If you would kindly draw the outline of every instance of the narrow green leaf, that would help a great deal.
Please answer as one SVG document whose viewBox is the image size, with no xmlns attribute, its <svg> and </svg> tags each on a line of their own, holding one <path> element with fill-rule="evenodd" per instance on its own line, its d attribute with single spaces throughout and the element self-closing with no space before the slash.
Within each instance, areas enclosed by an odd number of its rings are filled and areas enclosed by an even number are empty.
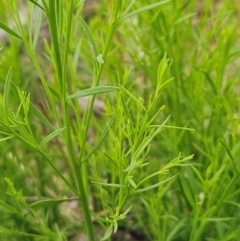
<svg viewBox="0 0 240 241">
<path fill-rule="evenodd" d="M 64 128 L 61 128 L 57 130 L 56 130 L 43 139 L 44 140 L 40 143 L 39 148 L 40 148 L 55 137 L 59 135 L 61 133 L 66 129 L 66 127 L 62 127 Z"/>
<path fill-rule="evenodd" d="M 7 204 L 1 200 L 0 201 L 0 210 L 6 212 L 12 213 L 22 216 L 22 212 L 21 214 L 18 210 L 15 209 L 11 206 Z"/>
<path fill-rule="evenodd" d="M 45 240 L 48 238 L 45 236 L 36 234 L 32 234 L 23 232 L 20 232 L 14 229 L 8 229 L 1 226 L 0 227 L 0 233 L 4 234 L 17 235 L 31 237 L 35 237 L 39 239 L 40 240 Z"/>
<path fill-rule="evenodd" d="M 34 27 L 35 29 L 34 33 L 33 46 L 34 50 L 36 47 L 36 45 L 38 40 L 41 27 L 42 19 L 43 14 L 42 13 L 44 12 L 40 11 L 39 12 L 37 18 L 36 23 Z"/>
<path fill-rule="evenodd" d="M 105 128 L 100 137 L 97 141 L 95 145 L 93 146 L 95 147 L 92 147 L 90 152 L 88 154 L 83 160 L 82 162 L 83 162 L 89 159 L 100 146 L 106 138 L 108 134 L 111 127 L 115 120 L 115 116 L 113 116 L 110 120 L 108 125 Z"/>
<path fill-rule="evenodd" d="M 236 165 L 234 161 L 234 159 L 231 153 L 231 152 L 227 146 L 224 142 L 223 140 L 219 139 L 219 141 L 224 147 L 229 157 L 232 162 L 236 173 L 238 173 Z"/>
<path fill-rule="evenodd" d="M 12 73 L 12 69 L 10 68 L 7 75 L 5 84 L 4 89 L 4 97 L 3 101 L 4 105 L 4 114 L 7 121 L 8 116 L 9 106 L 9 98 L 11 87 L 11 81 Z"/>
<path fill-rule="evenodd" d="M 177 129 L 191 131 L 195 131 L 195 129 L 183 127 L 170 126 L 166 125 L 151 125 L 147 128 L 161 127 L 166 128 Z"/>
<path fill-rule="evenodd" d="M 130 92 L 124 87 L 121 85 L 118 86 L 133 100 L 139 105 L 140 105 L 140 103 L 138 99 Z M 146 112 L 147 111 L 145 107 L 141 104 L 142 109 Z"/>
<path fill-rule="evenodd" d="M 132 207 L 132 205 L 127 209 L 126 209 L 122 215 L 125 216 L 128 214 Z"/>
<path fill-rule="evenodd" d="M 74 197 L 72 198 L 59 199 L 55 199 L 41 200 L 33 203 L 29 206 L 36 208 L 36 207 L 38 208 L 39 207 L 43 208 L 56 205 L 61 203 L 64 202 L 70 201 L 73 200 L 77 200 L 78 198 L 79 197 Z"/>
<path fill-rule="evenodd" d="M 107 153 L 103 152 L 103 153 L 112 163 L 118 167 L 118 165 Z"/>
<path fill-rule="evenodd" d="M 103 183 L 99 182 L 91 181 L 91 183 L 96 184 L 102 186 L 106 186 L 120 188 L 126 188 L 126 186 L 121 184 L 107 183 Z"/>
<path fill-rule="evenodd" d="M 1 22 L 0 23 L 0 28 L 3 29 L 3 30 L 11 35 L 12 35 L 22 40 L 21 36 L 7 26 Z"/>
<path fill-rule="evenodd" d="M 113 233 L 116 233 L 118 229 L 118 224 L 116 220 L 114 220 L 113 225 Z"/>
<path fill-rule="evenodd" d="M 110 92 L 116 90 L 120 89 L 118 88 L 120 87 L 110 86 L 96 86 L 98 87 L 94 87 L 87 89 L 84 90 L 76 93 L 67 97 L 67 100 L 71 99 L 84 97 L 87 96 L 99 94 L 104 93 Z"/>
<path fill-rule="evenodd" d="M 167 3 L 171 1 L 172 0 L 164 0 L 166 1 L 162 1 L 157 3 L 151 4 L 147 6 L 140 8 L 128 14 L 123 14 L 123 15 L 118 21 L 120 22 L 124 20 L 140 13 L 153 9 Z"/>
<path fill-rule="evenodd" d="M 33 4 L 37 6 L 45 12 L 45 9 L 39 4 L 35 1 L 33 0 L 27 0 L 29 1 L 33 3 Z"/>
<path fill-rule="evenodd" d="M 47 12 L 46 12 L 48 20 L 48 24 L 51 36 L 52 51 L 50 51 L 53 55 L 54 59 L 53 57 L 54 64 L 56 68 L 56 73 L 58 77 L 59 84 L 59 88 L 61 93 L 61 95 L 64 88 L 63 83 L 64 79 L 62 75 L 63 73 L 62 62 L 62 58 L 60 49 L 59 38 L 60 37 L 59 34 L 58 18 L 59 12 L 57 8 L 58 2 L 60 1 L 49 1 L 49 5 L 48 3 L 49 8 Z"/>
<path fill-rule="evenodd" d="M 111 223 L 110 225 L 106 231 L 103 238 L 101 238 L 101 241 L 103 241 L 108 240 L 111 235 L 113 231 L 113 226 Z"/>
<path fill-rule="evenodd" d="M 182 228 L 186 225 L 185 221 L 186 223 L 186 218 L 182 220 L 179 222 L 178 220 L 178 223 L 169 233 L 167 237 L 166 241 L 170 241 L 173 240 L 174 235 L 175 235 L 180 232 L 181 228 Z"/>
<path fill-rule="evenodd" d="M 199 220 L 210 222 L 218 222 L 229 221 L 235 218 L 232 217 L 227 217 L 223 218 L 204 218 Z"/>
<path fill-rule="evenodd" d="M 168 84 L 174 80 L 174 78 L 171 78 L 167 80 L 159 86 L 158 87 L 158 91 L 162 90 L 160 91 L 162 91 Z"/>
<path fill-rule="evenodd" d="M 186 177 L 181 177 L 180 175 L 180 181 L 182 189 L 187 201 L 188 201 L 192 208 L 193 208 L 195 204 L 193 195 L 190 188 L 190 184 L 188 183 L 187 182 L 185 178 Z"/>
<path fill-rule="evenodd" d="M 40 121 L 52 130 L 55 130 L 54 126 L 50 123 L 47 119 L 38 109 L 38 108 L 31 103 L 30 104 L 30 112 L 36 116 Z"/>
<path fill-rule="evenodd" d="M 158 68 L 157 81 L 159 87 L 161 85 L 164 78 L 167 72 L 168 68 L 168 64 L 166 56 L 166 52 L 164 56 L 162 59 L 159 64 Z"/>
<path fill-rule="evenodd" d="M 47 85 L 51 93 L 59 100 L 60 100 L 60 96 L 59 92 L 56 91 L 52 86 L 48 85 Z"/>
<path fill-rule="evenodd" d="M 197 13 L 191 13 L 189 14 L 188 14 L 183 17 L 179 19 L 175 22 L 174 23 L 174 24 L 178 24 L 184 22 L 184 21 L 193 17 L 197 15 Z"/>
<path fill-rule="evenodd" d="M 128 11 L 129 12 L 131 8 L 134 4 L 136 0 L 132 0 L 129 4 L 128 2 L 128 5 L 126 9 L 123 13 L 123 15 L 127 15 Z"/>
<path fill-rule="evenodd" d="M 133 159 L 130 164 L 127 168 L 122 171 L 124 172 L 128 172 L 134 170 L 134 169 L 137 165 L 137 163 L 136 159 Z"/>
<path fill-rule="evenodd" d="M 79 63 L 80 54 L 81 50 L 82 40 L 79 40 L 79 41 L 77 45 L 74 53 L 73 64 L 75 72 L 77 72 L 78 63 Z"/>
<path fill-rule="evenodd" d="M 95 58 L 97 58 L 99 55 L 98 49 L 92 33 L 89 27 L 86 23 L 82 18 L 81 19 L 80 17 L 81 21 L 84 31 L 86 34 L 89 41 L 89 43 L 91 47 L 92 51 L 93 50 Z"/>
<path fill-rule="evenodd" d="M 126 103 L 123 96 L 121 94 L 121 100 L 124 112 L 127 117 L 131 122 L 132 124 L 132 118 Z"/>
<path fill-rule="evenodd" d="M 105 203 L 104 206 L 105 209 L 107 209 L 111 216 L 114 216 L 115 214 L 111 207 Z"/>
<path fill-rule="evenodd" d="M 71 190 L 77 195 L 78 195 L 78 193 L 68 180 L 64 177 L 62 173 L 55 165 L 49 157 L 40 149 L 38 149 L 39 154 L 41 154 L 46 160 L 56 173 L 60 178 L 61 176 L 61 178 L 70 189 Z"/>
<path fill-rule="evenodd" d="M 140 156 L 148 145 L 149 145 L 153 138 L 163 130 L 163 127 L 168 120 L 169 120 L 170 116 L 170 114 L 165 121 L 164 120 L 163 125 L 161 125 L 155 130 L 151 136 L 144 140 L 143 141 L 139 146 L 139 147 L 133 155 L 133 158 L 130 164 L 127 168 L 122 171 L 124 172 L 128 172 L 133 170 L 136 166 L 137 165 L 137 161 L 136 161 Z"/>
<path fill-rule="evenodd" d="M 216 96 L 218 94 L 218 92 L 214 84 L 212 79 L 208 73 L 199 69 L 196 67 L 193 68 L 202 73 L 203 73 L 206 79 L 209 83 L 212 88 L 213 91 Z"/>
<path fill-rule="evenodd" d="M 12 134 L 11 136 L 5 137 L 0 139 L 0 142 L 2 142 L 10 139 L 14 137 Z"/>
<path fill-rule="evenodd" d="M 204 184 L 204 180 L 201 175 L 200 171 L 196 168 L 195 168 L 193 164 L 190 164 L 190 166 L 198 177 L 202 184 Z"/>
<path fill-rule="evenodd" d="M 220 175 L 224 170 L 226 166 L 226 164 L 222 165 L 220 169 L 215 173 L 211 180 L 208 181 L 208 182 L 210 186 L 217 180 L 218 180 Z"/>
<path fill-rule="evenodd" d="M 229 201 L 224 201 L 224 203 L 228 203 L 236 206 L 239 208 L 240 208 L 240 204 L 235 202 Z"/>
<path fill-rule="evenodd" d="M 128 177 L 128 180 L 131 185 L 133 188 L 137 188 L 137 186 L 135 182 L 133 181 L 132 177 Z"/>
<path fill-rule="evenodd" d="M 7 133 L 7 132 L 0 131 L 0 134 L 4 135 L 11 136 L 11 133 Z"/>
<path fill-rule="evenodd" d="M 145 149 L 150 143 L 154 137 L 160 133 L 163 129 L 164 128 L 161 126 L 157 128 L 154 132 L 145 142 L 141 143 L 141 144 L 134 154 L 134 158 L 137 159 L 138 159 Z M 167 121 L 169 120 L 170 116 L 170 114 L 164 122 L 163 123 L 163 127 Z"/>
<path fill-rule="evenodd" d="M 138 193 L 147 191 L 155 188 L 158 187 L 163 184 L 169 181 L 177 176 L 178 175 L 175 175 L 165 180 L 155 184 L 147 187 L 145 188 L 134 190 L 133 193 Z"/>
</svg>

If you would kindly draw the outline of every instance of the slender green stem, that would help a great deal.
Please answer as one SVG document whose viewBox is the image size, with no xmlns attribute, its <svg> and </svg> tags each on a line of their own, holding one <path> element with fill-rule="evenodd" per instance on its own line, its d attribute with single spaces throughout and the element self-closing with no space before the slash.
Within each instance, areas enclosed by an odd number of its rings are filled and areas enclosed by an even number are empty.
<svg viewBox="0 0 240 241">
<path fill-rule="evenodd" d="M 67 22 L 66 31 L 65 48 L 63 61 L 62 68 L 62 75 L 63 93 L 62 91 L 63 96 L 62 97 L 64 101 L 66 100 L 66 96 L 67 90 L 66 82 L 67 76 L 66 77 L 67 71 L 67 66 L 69 54 L 70 47 L 71 41 L 72 22 L 73 17 L 72 17 L 74 13 L 74 0 L 71 0 L 69 4 L 69 9 L 67 15 Z"/>
<path fill-rule="evenodd" d="M 59 82 L 61 96 L 64 96 L 63 80 L 62 73 L 62 63 L 61 58 L 59 41 L 58 36 L 59 36 L 58 33 L 59 30 L 56 22 L 57 18 L 56 11 L 56 6 L 55 1 L 50 1 L 49 4 L 49 9 L 47 13 L 49 21 L 50 32 L 51 36 L 53 49 L 54 53 L 54 58 L 56 66 L 56 70 Z"/>
<path fill-rule="evenodd" d="M 58 45 L 56 37 L 57 35 L 53 28 L 56 26 L 55 22 L 52 18 L 51 21 L 53 21 L 52 28 L 52 34 L 55 38 L 55 45 L 55 54 L 57 65 L 56 64 L 61 90 L 61 106 L 63 117 L 63 121 L 66 128 L 66 133 L 65 140 L 72 168 L 78 191 L 80 195 L 80 205 L 82 208 L 84 214 L 87 230 L 89 241 L 95 241 L 94 236 L 93 225 L 91 219 L 91 215 L 88 198 L 88 194 L 84 186 L 85 176 L 81 175 L 80 171 L 80 167 L 78 164 L 75 156 L 73 142 L 72 143 L 71 127 L 68 110 L 68 106 L 66 100 L 67 87 L 66 84 L 66 77 L 67 69 L 71 39 L 72 22 L 72 18 L 74 7 L 74 0 L 70 0 L 69 7 L 67 11 L 67 25 L 66 30 L 67 28 L 65 43 L 65 47 L 64 56 L 62 62 L 59 58 L 60 58 L 60 54 Z M 51 9 L 54 14 L 54 5 L 52 9 L 50 3 L 50 8 L 49 12 L 51 13 Z"/>
<path fill-rule="evenodd" d="M 91 219 L 91 214 L 89 206 L 88 197 L 84 184 L 84 176 L 81 175 L 80 170 L 81 170 L 79 165 L 78 164 L 74 154 L 72 141 L 71 134 L 71 128 L 70 123 L 69 116 L 66 110 L 67 110 L 67 102 L 63 107 L 64 122 L 66 125 L 66 133 L 67 131 L 66 142 L 68 151 L 70 158 L 71 164 L 74 174 L 75 179 L 77 184 L 77 188 L 80 194 L 81 200 L 81 204 L 84 215 L 87 229 L 88 233 L 89 241 L 95 241 L 94 236 L 93 225 Z"/>
<path fill-rule="evenodd" d="M 80 154 L 78 159 L 80 164 L 82 162 L 84 153 L 88 130 L 89 130 L 90 122 L 92 115 L 93 107 L 95 99 L 95 96 L 92 96 L 90 100 L 89 108 L 87 112 L 86 113 L 85 121 L 84 124 L 85 124 L 84 129 Z M 104 48 L 103 55 L 103 60 L 105 61 L 106 58 L 110 47 L 111 41 L 112 43 L 113 36 L 116 30 L 117 25 L 115 24 L 117 23 L 113 23 L 110 27 L 106 41 L 106 44 Z M 97 75 L 95 79 L 92 87 L 98 86 L 100 81 L 100 80 L 104 65 L 104 64 L 105 63 L 101 64 L 98 70 Z"/>
<path fill-rule="evenodd" d="M 77 190 L 73 187 L 61 173 L 54 164 L 51 160 L 43 151 L 39 149 L 38 151 L 41 156 L 43 156 L 47 161 L 53 169 L 66 184 L 78 197 L 79 195 L 79 194 Z"/>
</svg>

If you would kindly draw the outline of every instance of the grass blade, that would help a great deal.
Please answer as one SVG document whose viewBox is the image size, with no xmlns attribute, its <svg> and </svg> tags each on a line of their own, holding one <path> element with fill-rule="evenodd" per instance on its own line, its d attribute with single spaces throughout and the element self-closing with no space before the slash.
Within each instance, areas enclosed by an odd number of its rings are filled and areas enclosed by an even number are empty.
<svg viewBox="0 0 240 241">
<path fill-rule="evenodd" d="M 33 203 L 29 206 L 36 208 L 36 207 L 38 208 L 39 207 L 43 208 L 56 205 L 61 203 L 64 202 L 70 201 L 73 200 L 77 200 L 78 198 L 79 197 L 74 197 L 72 198 L 59 199 L 55 199 L 41 200 Z"/>
<path fill-rule="evenodd" d="M 224 147 L 229 157 L 232 162 L 236 173 L 238 173 L 237 167 L 236 167 L 233 156 L 232 156 L 231 152 L 227 146 L 224 142 L 223 140 L 219 139 L 219 141 Z"/>
<path fill-rule="evenodd" d="M 0 22 L 0 28 L 9 34 L 21 40 L 22 40 L 21 36 L 14 31 L 4 24 L 5 23 Z"/>
<path fill-rule="evenodd" d="M 62 127 L 64 128 L 61 128 L 57 130 L 56 130 L 43 139 L 44 140 L 40 143 L 39 148 L 40 148 L 55 137 L 59 135 L 61 133 L 66 129 L 66 127 Z"/>
<path fill-rule="evenodd" d="M 158 187 L 163 184 L 169 181 L 177 176 L 178 175 L 175 175 L 165 180 L 150 186 L 149 186 L 145 188 L 139 189 L 132 191 L 135 193 L 139 193 L 147 191 L 155 188 Z"/>
<path fill-rule="evenodd" d="M 12 229 L 8 229 L 1 226 L 0 227 L 0 232 L 1 234 L 5 234 L 16 235 L 21 236 L 34 237 L 39 239 L 40 240 L 46 240 L 47 238 L 47 237 L 42 235 L 34 234 L 23 232 L 17 231 Z"/>
<path fill-rule="evenodd" d="M 137 165 L 137 163 L 136 159 L 133 159 L 130 164 L 127 168 L 122 171 L 124 172 L 128 172 L 134 170 Z"/>
<path fill-rule="evenodd" d="M 38 108 L 31 103 L 30 104 L 30 112 L 36 116 L 39 120 L 53 131 L 56 129 L 54 127 L 47 119 L 38 109 Z"/>
<path fill-rule="evenodd" d="M 106 231 L 104 235 L 104 237 L 99 241 L 103 241 L 108 240 L 111 235 L 113 231 L 113 225 L 111 224 Z"/>
<path fill-rule="evenodd" d="M 2 142 L 10 139 L 14 137 L 12 134 L 11 136 L 5 137 L 0 139 L 0 142 Z"/>
<path fill-rule="evenodd" d="M 157 3 L 151 4 L 147 6 L 140 8 L 128 14 L 124 14 L 119 20 L 119 22 L 120 22 L 128 18 L 143 12 L 153 9 L 167 3 L 171 1 L 172 0 L 165 0 L 167 1 L 162 1 Z"/>
<path fill-rule="evenodd" d="M 29 1 L 40 8 L 41 9 L 45 12 L 45 9 L 39 4 L 35 1 L 33 0 L 27 0 Z"/>
<path fill-rule="evenodd" d="M 96 184 L 102 186 L 114 187 L 121 188 L 126 188 L 126 186 L 121 184 L 107 183 L 103 183 L 99 182 L 91 181 L 91 183 Z"/>
<path fill-rule="evenodd" d="M 34 50 L 36 47 L 37 42 L 39 38 L 40 28 L 41 30 L 42 17 L 43 15 L 41 10 L 38 14 L 38 16 L 36 22 L 34 34 L 33 45 Z"/>
<path fill-rule="evenodd" d="M 124 112 L 127 117 L 130 121 L 132 123 L 133 122 L 132 119 L 130 112 L 125 101 L 123 96 L 121 94 L 121 100 Z"/>
<path fill-rule="evenodd" d="M 11 87 L 11 81 L 12 73 L 12 69 L 10 68 L 7 75 L 5 84 L 4 89 L 4 97 L 3 101 L 4 105 L 4 113 L 6 121 L 7 121 L 9 108 L 9 98 Z"/>
<path fill-rule="evenodd" d="M 180 229 L 184 227 L 185 226 L 186 218 L 185 218 L 179 222 L 171 231 L 168 235 L 167 238 L 167 240 L 165 241 L 169 241 L 173 240 L 174 235 L 180 232 Z"/>
<path fill-rule="evenodd" d="M 158 135 L 164 128 L 161 126 L 157 128 L 153 133 L 145 142 L 141 144 L 134 154 L 134 158 L 137 159 L 138 159 L 145 149 L 150 143 L 154 137 Z M 170 116 L 170 114 L 164 122 L 163 125 L 163 127 L 168 120 L 169 120 Z"/>
<path fill-rule="evenodd" d="M 1 200 L 0 201 L 0 210 L 6 212 L 13 213 L 21 216 L 23 214 L 21 213 L 17 210 L 12 207 Z"/>
<path fill-rule="evenodd" d="M 133 100 L 139 105 L 141 104 L 142 109 L 146 112 L 147 110 L 146 109 L 139 101 L 133 94 L 124 87 L 121 85 L 118 86 Z"/>
<path fill-rule="evenodd" d="M 76 93 L 67 97 L 67 100 L 71 99 L 84 97 L 88 96 L 93 95 L 104 93 L 110 92 L 116 90 L 120 89 L 118 87 L 110 86 L 96 86 L 98 87 L 94 87 L 87 89 L 84 90 Z"/>
<path fill-rule="evenodd" d="M 126 9 L 123 14 L 123 15 L 127 15 L 127 14 L 130 10 L 132 6 L 133 6 L 136 1 L 137 0 L 132 0 L 128 5 Z"/>
<path fill-rule="evenodd" d="M 89 27 L 83 19 L 81 17 L 81 21 L 84 31 L 86 34 L 90 44 L 91 48 L 93 51 L 93 52 L 96 59 L 99 55 L 98 49 L 92 33 Z"/>
</svg>

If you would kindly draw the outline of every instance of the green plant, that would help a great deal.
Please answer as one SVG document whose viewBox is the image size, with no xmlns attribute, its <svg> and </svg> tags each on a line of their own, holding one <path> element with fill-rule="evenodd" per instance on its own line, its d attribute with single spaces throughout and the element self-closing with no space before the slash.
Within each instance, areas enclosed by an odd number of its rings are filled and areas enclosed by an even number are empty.
<svg viewBox="0 0 240 241">
<path fill-rule="evenodd" d="M 120 228 L 130 233 L 142 230 L 144 236 L 140 240 L 159 241 L 238 240 L 240 236 L 239 224 L 239 166 L 238 162 L 239 150 L 239 104 L 238 89 L 239 63 L 238 3 L 233 1 L 161 1 L 154 3 L 150 0 L 140 1 L 102 1 L 96 8 L 97 14 L 86 20 L 82 18 L 84 1 L 65 0 L 57 1 L 30 1 L 2 0 L 0 12 L 0 26 L 8 35 L 8 44 L 2 43 L 0 63 L 0 151 L 1 184 L 0 203 L 0 237 L 4 240 L 78 240 L 88 235 L 88 240 L 115 240 L 112 234 Z M 42 33 L 46 21 L 50 36 L 43 40 Z M 22 17 L 20 7 L 25 7 L 26 23 Z"/>
<path fill-rule="evenodd" d="M 151 98 L 146 108 L 143 103 L 143 99 L 138 99 L 127 90 L 125 86 L 127 78 L 123 80 L 118 80 L 117 86 L 99 86 L 104 66 L 114 34 L 122 21 L 139 13 L 162 5 L 168 1 L 149 5 L 132 12 L 130 10 L 135 1 L 125 8 L 125 2 L 117 1 L 110 6 L 112 14 L 107 36 L 102 48 L 102 55 L 99 50 L 89 27 L 79 15 L 82 3 L 73 1 L 67 2 L 63 1 L 41 2 L 30 1 L 31 8 L 29 14 L 33 19 L 35 8 L 40 9 L 35 25 L 34 33 L 32 32 L 31 21 L 26 32 L 19 15 L 17 1 L 7 1 L 8 5 L 17 27 L 17 33 L 2 22 L 0 26 L 9 34 L 21 40 L 35 68 L 43 89 L 42 99 L 37 97 L 31 101 L 30 95 L 16 87 L 12 79 L 12 69 L 9 70 L 5 81 L 4 94 L 1 100 L 1 126 L 2 142 L 11 139 L 16 139 L 23 143 L 39 159 L 49 164 L 56 176 L 74 196 L 69 198 L 42 199 L 42 193 L 38 192 L 38 201 L 28 204 L 20 191 L 16 190 L 13 183 L 8 178 L 4 179 L 8 185 L 8 193 L 15 201 L 11 206 L 5 202 L 1 201 L 1 207 L 4 211 L 9 212 L 31 227 L 23 231 L 2 227 L 1 230 L 4 235 L 9 233 L 38 239 L 59 240 L 66 240 L 66 233 L 61 231 L 58 223 L 49 226 L 48 215 L 44 210 L 51 206 L 64 202 L 77 199 L 84 216 L 89 240 L 95 240 L 92 220 L 94 216 L 102 225 L 107 227 L 102 240 L 108 239 L 112 233 L 117 231 L 119 220 L 124 219 L 130 210 L 131 206 L 125 210 L 125 206 L 131 195 L 152 189 L 172 179 L 174 176 L 160 181 L 153 185 L 142 186 L 151 178 L 167 173 L 166 167 L 147 176 L 136 184 L 133 179 L 136 172 L 147 165 L 145 161 L 149 145 L 153 138 L 161 132 L 167 120 L 161 125 L 151 125 L 163 108 L 155 112 L 153 110 L 162 90 L 169 81 L 163 82 L 168 69 L 168 62 L 165 56 L 160 63 L 158 73 L 158 83 L 155 93 Z M 79 51 L 75 55 L 71 52 L 73 37 L 73 25 L 75 19 L 79 19 L 93 52 L 93 80 L 90 88 L 78 91 L 79 86 L 76 76 L 76 71 Z M 102 94 L 118 90 L 116 97 L 117 103 L 115 108 L 109 108 L 110 113 L 104 118 L 113 115 L 104 130 L 97 123 L 97 129 L 101 134 L 93 147 L 89 148 L 87 141 L 96 94 Z M 46 56 L 54 71 L 53 81 L 48 81 L 44 73 L 41 61 L 36 54 L 36 49 L 42 18 L 42 11 L 46 15 L 50 32 L 51 46 L 46 42 Z M 103 173 L 95 172 L 91 173 L 95 180 L 89 183 L 89 174 L 94 167 L 90 160 L 97 158 L 99 146 L 107 139 L 112 151 L 105 153 L 105 160 L 110 161 L 111 174 L 110 183 L 101 182 Z M 67 177 L 63 174 L 58 165 L 54 161 L 55 157 L 49 148 L 53 144 L 60 147 L 64 160 L 71 168 Z M 104 218 L 91 213 L 89 199 L 93 193 L 94 197 L 109 213 L 108 217 Z M 90 96 L 87 108 L 84 112 L 84 117 L 80 118 L 82 111 L 77 99 Z M 101 196 L 102 189 L 106 189 L 112 201 L 109 205 Z M 138 109 L 137 119 L 133 119 L 129 107 L 130 101 L 136 102 L 130 107 Z M 11 95 L 18 96 L 19 105 L 17 109 L 10 102 Z M 33 101 L 40 103 L 44 111 L 42 113 Z M 73 111 L 75 119 L 69 119 L 69 111 Z M 36 128 L 36 120 L 40 123 L 40 127 Z M 38 218 L 39 208 L 41 212 L 41 218 Z M 15 156 L 19 155 L 15 149 Z M 98 189 L 91 186 L 98 185 Z M 73 178 L 69 179 L 72 172 Z M 77 9 L 77 15 L 73 14 Z M 35 127 L 38 131 L 34 131 Z"/>
</svg>

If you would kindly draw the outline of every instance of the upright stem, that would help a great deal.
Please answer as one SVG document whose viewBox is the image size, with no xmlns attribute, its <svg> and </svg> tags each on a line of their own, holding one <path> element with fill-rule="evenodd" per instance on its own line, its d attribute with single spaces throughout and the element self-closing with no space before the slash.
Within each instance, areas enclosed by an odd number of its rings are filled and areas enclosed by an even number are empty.
<svg viewBox="0 0 240 241">
<path fill-rule="evenodd" d="M 86 176 L 82 175 L 82 168 L 78 163 L 74 151 L 74 146 L 72 140 L 70 119 L 69 118 L 68 107 L 66 99 L 67 93 L 67 80 L 66 82 L 67 74 L 67 70 L 71 40 L 72 23 L 72 19 L 74 7 L 74 0 L 70 0 L 68 4 L 66 12 L 67 18 L 66 30 L 65 37 L 65 50 L 63 56 L 61 56 L 60 49 L 59 40 L 58 38 L 60 29 L 57 23 L 57 14 L 56 12 L 57 4 L 55 1 L 49 2 L 49 10 L 48 15 L 53 47 L 55 64 L 60 87 L 60 99 L 64 125 L 66 128 L 65 142 L 67 147 L 68 152 L 74 177 L 79 195 L 79 203 L 82 208 L 86 224 L 89 241 L 94 241 L 94 234 L 93 225 L 91 221 L 91 214 L 89 206 L 88 195 L 86 188 L 83 186 L 86 180 Z M 59 13 L 58 16 L 64 16 Z M 58 19 L 60 21 L 62 20 Z"/>
<path fill-rule="evenodd" d="M 61 74 L 62 79 L 60 82 L 62 83 L 61 104 L 64 120 L 64 124 L 66 127 L 66 141 L 67 147 L 71 162 L 71 164 L 74 174 L 75 179 L 80 196 L 79 201 L 82 208 L 86 224 L 88 236 L 89 241 L 95 241 L 94 235 L 94 231 L 93 226 L 91 219 L 91 214 L 89 206 L 88 195 L 87 191 L 84 186 L 86 176 L 82 175 L 82 168 L 78 163 L 74 153 L 73 142 L 72 144 L 71 128 L 68 111 L 68 106 L 66 101 L 67 85 L 66 77 L 67 69 L 67 64 L 69 56 L 70 45 L 71 41 L 72 21 L 73 12 L 74 8 L 74 0 L 71 0 L 69 4 L 69 9 L 67 15 L 67 22 L 64 57 L 62 63 L 62 76 Z"/>
<path fill-rule="evenodd" d="M 85 122 L 84 131 L 81 148 L 80 154 L 78 159 L 79 161 L 80 165 L 83 159 L 87 135 L 89 129 L 91 117 L 92 115 L 93 107 L 95 99 L 95 96 L 92 96 L 90 100 L 89 108 L 86 114 Z M 103 60 L 105 61 L 106 58 L 112 41 L 113 36 L 117 27 L 116 23 L 113 22 L 110 27 L 106 41 L 106 44 L 103 51 Z M 103 69 L 104 65 L 104 63 L 102 64 L 100 64 L 97 74 L 94 80 L 92 87 L 98 86 L 99 84 Z"/>
<path fill-rule="evenodd" d="M 89 128 L 92 115 L 93 107 L 95 99 L 95 96 L 92 96 L 90 100 L 88 112 L 87 110 L 86 114 L 86 118 L 84 118 L 84 125 L 85 123 L 80 153 L 79 155 L 78 162 L 81 167 L 80 172 L 81 170 L 81 180 L 79 180 L 79 186 L 82 199 L 82 205 L 87 225 L 89 238 L 89 241 L 93 241 L 94 240 L 94 236 L 92 236 L 92 226 L 91 219 L 89 220 L 90 215 L 90 210 L 88 205 L 88 201 L 86 196 L 87 190 L 85 183 L 86 184 L 88 183 L 88 179 L 87 170 L 84 162 L 83 164 L 82 162 L 85 150 L 85 146 L 87 141 L 87 136 Z M 105 47 L 103 53 L 103 59 L 105 60 L 107 56 L 114 33 L 116 29 L 116 23 L 112 23 L 110 27 L 107 38 Z M 104 65 L 105 64 L 100 64 L 96 63 L 95 68 L 99 67 L 95 78 L 92 86 L 98 86 L 99 84 Z"/>
</svg>

